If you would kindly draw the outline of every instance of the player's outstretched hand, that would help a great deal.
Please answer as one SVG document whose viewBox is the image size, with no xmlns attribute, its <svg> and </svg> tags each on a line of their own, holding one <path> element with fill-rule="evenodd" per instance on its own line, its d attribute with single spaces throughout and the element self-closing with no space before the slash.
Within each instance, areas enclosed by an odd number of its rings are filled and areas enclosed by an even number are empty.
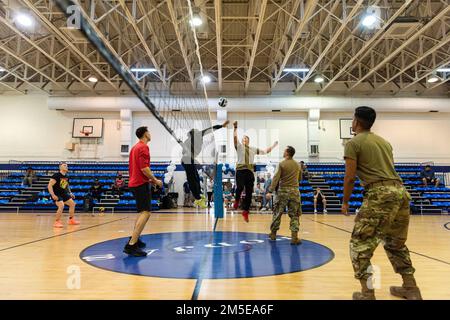
<svg viewBox="0 0 450 320">
<path fill-rule="evenodd" d="M 226 125 L 228 125 L 230 121 L 228 120 L 224 122 L 222 126 L 224 128 L 228 126 Z"/>
<path fill-rule="evenodd" d="M 236 122 L 235 120 L 233 124 L 234 128 L 237 128 L 238 124 L 237 120 Z"/>
<path fill-rule="evenodd" d="M 163 182 L 160 180 L 155 180 L 155 184 L 159 187 L 162 188 L 163 186 Z"/>
</svg>

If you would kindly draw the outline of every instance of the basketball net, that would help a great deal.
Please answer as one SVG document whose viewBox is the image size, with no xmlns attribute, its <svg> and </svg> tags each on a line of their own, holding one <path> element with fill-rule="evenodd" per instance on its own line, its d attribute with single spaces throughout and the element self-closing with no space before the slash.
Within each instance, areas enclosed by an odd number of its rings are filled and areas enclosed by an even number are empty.
<svg viewBox="0 0 450 320">
<path fill-rule="evenodd" d="M 82 131 L 84 130 L 80 131 L 80 133 L 84 135 L 85 137 L 89 137 L 91 133 L 92 132 L 86 131 Z"/>
</svg>

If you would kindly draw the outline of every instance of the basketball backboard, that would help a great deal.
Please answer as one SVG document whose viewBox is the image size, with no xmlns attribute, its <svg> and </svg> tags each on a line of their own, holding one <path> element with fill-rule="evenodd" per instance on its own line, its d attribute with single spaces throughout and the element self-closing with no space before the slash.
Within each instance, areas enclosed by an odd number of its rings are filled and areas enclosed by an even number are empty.
<svg viewBox="0 0 450 320">
<path fill-rule="evenodd" d="M 354 134 L 352 130 L 352 119 L 339 119 L 340 135 L 340 139 L 349 139 L 353 138 Z"/>
<path fill-rule="evenodd" d="M 72 138 L 101 138 L 103 135 L 103 118 L 73 118 L 73 127 Z"/>
</svg>

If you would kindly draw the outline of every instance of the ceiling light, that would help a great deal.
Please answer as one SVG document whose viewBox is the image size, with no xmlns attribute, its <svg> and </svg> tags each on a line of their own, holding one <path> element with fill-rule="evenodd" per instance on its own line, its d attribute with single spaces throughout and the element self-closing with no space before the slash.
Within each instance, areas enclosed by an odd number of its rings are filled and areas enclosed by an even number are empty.
<svg viewBox="0 0 450 320">
<path fill-rule="evenodd" d="M 156 68 L 131 68 L 130 71 L 135 72 L 155 72 L 157 71 Z"/>
<path fill-rule="evenodd" d="M 362 23 L 365 27 L 369 28 L 373 27 L 377 20 L 376 16 L 372 14 L 371 15 L 367 15 L 363 18 Z"/>
<path fill-rule="evenodd" d="M 190 21 L 191 25 L 195 27 L 201 26 L 203 24 L 203 20 L 201 18 L 198 14 L 194 14 L 192 17 L 192 19 Z"/>
<path fill-rule="evenodd" d="M 282 71 L 287 72 L 308 72 L 311 70 L 308 68 L 286 68 Z"/>
<path fill-rule="evenodd" d="M 34 22 L 32 17 L 29 14 L 25 13 L 21 12 L 23 13 L 18 13 L 15 17 L 15 21 L 21 25 L 25 27 L 30 27 L 32 26 Z"/>
<path fill-rule="evenodd" d="M 427 82 L 430 83 L 435 83 L 439 81 L 439 77 L 435 75 L 432 75 L 428 77 Z"/>
<path fill-rule="evenodd" d="M 314 82 L 317 83 L 323 83 L 325 80 L 323 76 L 319 75 L 317 75 L 316 77 L 315 75 Z"/>
<path fill-rule="evenodd" d="M 98 81 L 98 79 L 96 77 L 92 76 L 88 78 L 88 82 L 89 81 L 93 83 L 99 82 Z"/>
<path fill-rule="evenodd" d="M 4 72 L 7 70 L 5 68 L 1 67 L 0 68 L 0 72 Z"/>
<path fill-rule="evenodd" d="M 205 76 L 202 77 L 201 80 L 204 84 L 210 83 L 212 80 L 210 76 L 205 75 Z"/>
<path fill-rule="evenodd" d="M 445 67 L 447 68 L 440 68 L 435 71 L 443 73 L 450 72 L 450 67 Z"/>
</svg>

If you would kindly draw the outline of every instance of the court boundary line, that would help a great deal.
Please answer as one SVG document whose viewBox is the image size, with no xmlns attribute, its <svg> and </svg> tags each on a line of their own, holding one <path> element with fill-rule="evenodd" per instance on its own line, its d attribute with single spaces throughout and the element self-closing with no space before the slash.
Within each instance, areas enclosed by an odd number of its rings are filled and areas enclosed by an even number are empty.
<svg viewBox="0 0 450 320">
<path fill-rule="evenodd" d="M 440 262 L 444 264 L 450 265 L 450 262 L 449 262 L 442 260 L 417 252 L 409 250 L 409 252 L 435 261 Z M 308 219 L 310 220 L 317 223 L 333 228 L 350 234 L 352 233 L 351 231 L 334 226 L 329 224 L 312 219 Z M 450 221 L 449 223 L 446 224 L 450 224 Z"/>
<path fill-rule="evenodd" d="M 114 220 L 91 226 L 76 230 L 72 231 L 70 231 L 57 235 L 50 236 L 48 237 L 42 238 L 24 243 L 5 248 L 1 249 L 0 248 L 0 252 L 6 251 L 12 249 L 31 244 L 59 237 L 74 233 L 83 231 L 97 227 L 116 222 L 126 219 L 128 219 L 128 216 L 126 217 Z"/>
</svg>

